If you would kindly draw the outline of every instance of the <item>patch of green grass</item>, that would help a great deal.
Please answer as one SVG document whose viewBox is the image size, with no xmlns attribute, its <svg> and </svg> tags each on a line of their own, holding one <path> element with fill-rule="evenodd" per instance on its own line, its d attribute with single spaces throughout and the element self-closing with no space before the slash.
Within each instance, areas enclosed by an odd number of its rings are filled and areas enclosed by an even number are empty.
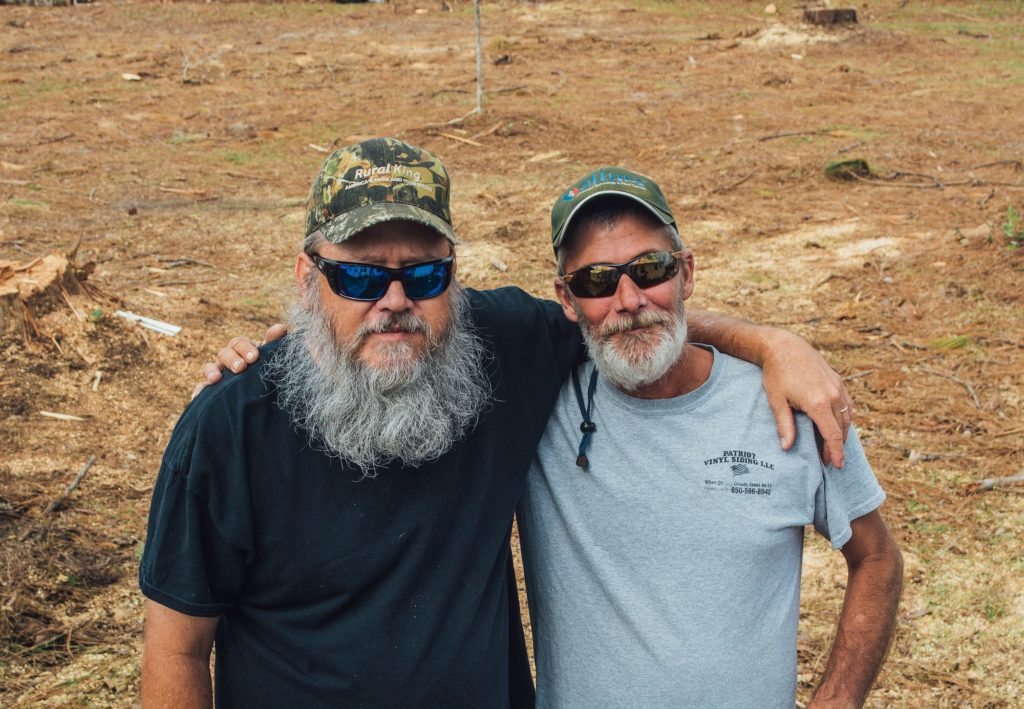
<svg viewBox="0 0 1024 709">
<path fill-rule="evenodd" d="M 1005 606 L 1000 604 L 986 603 L 983 610 L 986 619 L 992 622 L 997 620 L 1006 614 Z"/>
<path fill-rule="evenodd" d="M 28 98 L 54 92 L 65 92 L 70 88 L 71 84 L 67 81 L 56 80 L 51 78 L 46 78 L 38 81 L 28 82 L 19 86 L 18 93 L 22 98 Z"/>
<path fill-rule="evenodd" d="M 248 164 L 253 161 L 254 156 L 245 151 L 231 150 L 222 151 L 222 157 L 227 161 L 239 166 Z"/>
<path fill-rule="evenodd" d="M 909 512 L 914 513 L 922 512 L 926 512 L 930 509 L 927 504 L 912 499 L 907 501 L 906 505 Z"/>
<path fill-rule="evenodd" d="M 944 534 L 950 531 L 950 526 L 946 524 L 935 524 L 924 520 L 920 520 L 912 524 L 916 532 L 927 535 L 935 535 Z"/>
<path fill-rule="evenodd" d="M 34 209 L 45 209 L 49 207 L 47 203 L 42 201 L 22 198 L 11 198 L 6 201 L 6 204 L 15 207 Z"/>
<path fill-rule="evenodd" d="M 193 133 L 175 132 L 168 140 L 167 142 L 172 145 L 179 145 L 202 140 L 206 138 L 206 135 L 201 133 Z"/>
<path fill-rule="evenodd" d="M 1002 230 L 1005 236 L 1007 248 L 1016 249 L 1024 246 L 1024 213 L 1017 211 L 1013 205 L 1009 205 L 1007 211 L 1006 219 L 1002 226 Z"/>
<path fill-rule="evenodd" d="M 826 130 L 837 132 L 848 133 L 850 138 L 861 140 L 866 142 L 883 136 L 884 132 L 876 129 L 859 126 L 837 125 L 829 126 Z"/>
<path fill-rule="evenodd" d="M 951 592 L 951 588 L 949 584 L 941 583 L 936 583 L 930 587 L 927 597 L 927 603 L 929 608 L 942 607 L 948 602 Z"/>
<path fill-rule="evenodd" d="M 929 342 L 929 346 L 937 349 L 946 350 L 951 350 L 963 348 L 973 344 L 973 338 L 969 335 L 955 335 L 949 337 L 933 339 Z"/>
</svg>

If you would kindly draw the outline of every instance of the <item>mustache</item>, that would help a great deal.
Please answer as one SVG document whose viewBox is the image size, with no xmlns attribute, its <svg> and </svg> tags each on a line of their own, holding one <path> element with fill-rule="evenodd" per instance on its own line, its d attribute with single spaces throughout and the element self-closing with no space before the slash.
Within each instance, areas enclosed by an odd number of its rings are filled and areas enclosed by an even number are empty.
<svg viewBox="0 0 1024 709">
<path fill-rule="evenodd" d="M 398 313 L 388 312 L 375 320 L 360 326 L 356 334 L 356 340 L 360 342 L 370 335 L 379 333 L 394 332 L 421 333 L 429 337 L 432 333 L 432 329 L 425 319 L 408 312 Z"/>
<path fill-rule="evenodd" d="M 622 316 L 616 320 L 603 324 L 599 329 L 597 334 L 602 338 L 606 338 L 633 330 L 658 326 L 671 326 L 672 320 L 668 314 L 651 311 L 645 311 L 638 314 Z"/>
</svg>

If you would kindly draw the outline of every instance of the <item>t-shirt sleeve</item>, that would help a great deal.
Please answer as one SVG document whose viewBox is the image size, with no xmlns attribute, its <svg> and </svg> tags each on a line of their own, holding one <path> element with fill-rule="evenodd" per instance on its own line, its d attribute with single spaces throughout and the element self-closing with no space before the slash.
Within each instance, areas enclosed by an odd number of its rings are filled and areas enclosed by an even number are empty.
<svg viewBox="0 0 1024 709">
<path fill-rule="evenodd" d="M 573 366 L 586 359 L 586 353 L 579 327 L 566 318 L 560 305 L 556 302 L 535 297 L 518 288 L 505 287 L 486 291 L 470 291 L 478 324 L 487 337 L 497 340 L 499 351 L 515 350 L 534 361 L 544 360 L 557 368 L 560 381 L 565 379 Z"/>
<path fill-rule="evenodd" d="M 851 522 L 856 519 L 878 508 L 885 499 L 885 494 L 873 473 L 855 429 L 851 428 L 844 449 L 845 465 L 842 470 L 830 465 L 824 466 L 821 479 L 815 497 L 814 528 L 830 541 L 833 549 L 840 549 L 848 542 L 852 534 Z"/>
<path fill-rule="evenodd" d="M 252 541 L 250 507 L 238 446 L 224 443 L 242 440 L 233 429 L 239 420 L 228 415 L 224 393 L 214 389 L 208 398 L 205 392 L 187 409 L 176 426 L 164 456 L 154 489 L 139 577 L 141 590 L 150 599 L 184 614 L 198 616 L 217 616 L 232 604 L 244 585 L 246 567 L 252 552 Z"/>
</svg>

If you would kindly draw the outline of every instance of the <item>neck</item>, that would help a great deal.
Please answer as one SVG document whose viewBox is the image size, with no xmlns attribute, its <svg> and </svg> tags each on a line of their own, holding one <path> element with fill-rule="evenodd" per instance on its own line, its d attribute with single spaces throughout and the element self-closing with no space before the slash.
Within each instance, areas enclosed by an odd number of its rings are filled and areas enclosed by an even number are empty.
<svg viewBox="0 0 1024 709">
<path fill-rule="evenodd" d="M 678 360 L 666 374 L 656 381 L 632 391 L 623 391 L 629 396 L 642 399 L 666 399 L 684 395 L 697 389 L 709 378 L 713 362 L 712 352 L 688 343 L 684 347 Z"/>
</svg>

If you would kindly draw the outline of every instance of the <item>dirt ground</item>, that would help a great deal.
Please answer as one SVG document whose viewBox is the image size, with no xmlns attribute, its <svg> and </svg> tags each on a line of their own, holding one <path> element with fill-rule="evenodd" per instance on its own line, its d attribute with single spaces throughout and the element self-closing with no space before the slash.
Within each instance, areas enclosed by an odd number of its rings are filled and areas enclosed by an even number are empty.
<svg viewBox="0 0 1024 709">
<path fill-rule="evenodd" d="M 903 547 L 908 572 L 896 640 L 868 706 L 1021 707 L 1024 658 L 1024 486 L 977 492 L 977 481 L 1024 473 L 1024 245 L 1024 220 L 1015 225 L 1012 210 L 1024 211 L 1024 3 L 879 1 L 857 2 L 858 26 L 825 31 L 801 23 L 802 2 L 725 2 L 483 2 L 485 112 L 461 119 L 475 105 L 474 31 L 469 1 L 402 0 L 384 4 L 279 3 L 183 4 L 108 2 L 57 8 L 0 8 L 0 259 L 23 265 L 42 255 L 77 248 L 76 265 L 95 264 L 82 289 L 33 305 L 30 320 L 14 319 L 0 340 L 0 705 L 133 706 L 137 701 L 142 602 L 135 581 L 152 484 L 172 426 L 186 404 L 200 365 L 233 334 L 260 335 L 290 297 L 290 267 L 301 233 L 308 184 L 328 150 L 374 134 L 391 134 L 440 154 L 452 173 L 461 276 L 471 287 L 517 284 L 540 296 L 550 296 L 549 208 L 561 188 L 597 165 L 622 165 L 655 177 L 667 192 L 698 263 L 694 305 L 790 328 L 811 340 L 844 376 L 856 403 L 856 421 L 889 499 L 883 509 Z M 826 659 L 846 577 L 841 557 L 808 535 L 799 641 L 799 699 L 806 702 Z M 178 336 L 163 336 L 115 316 L 119 308 L 182 326 Z M 846 180 L 825 179 L 829 161 L 860 158 L 872 171 Z M 92 454 L 97 460 L 61 510 L 46 511 Z"/>
</svg>

